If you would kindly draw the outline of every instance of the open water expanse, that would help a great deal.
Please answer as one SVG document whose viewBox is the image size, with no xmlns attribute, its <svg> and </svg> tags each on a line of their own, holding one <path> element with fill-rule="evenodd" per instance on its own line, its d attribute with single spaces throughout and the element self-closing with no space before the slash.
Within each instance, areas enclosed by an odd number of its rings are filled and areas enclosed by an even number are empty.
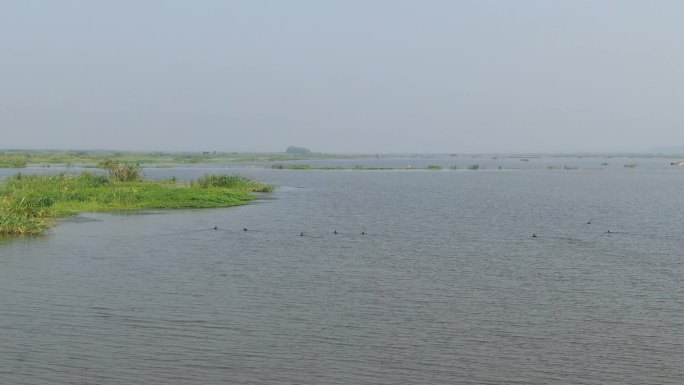
<svg viewBox="0 0 684 385">
<path fill-rule="evenodd" d="M 281 186 L 250 205 L 225 209 L 158 211 L 135 214 L 86 214 L 64 221 L 43 237 L 0 238 L 0 383 L 5 384 L 677 384 L 684 384 L 684 168 L 671 167 L 664 159 L 637 160 L 639 167 L 624 167 L 630 160 L 560 159 L 505 160 L 518 169 L 497 169 L 500 159 L 480 159 L 486 170 L 467 171 L 468 158 L 457 171 L 324 171 L 274 170 L 246 165 L 195 165 L 183 168 L 145 170 L 147 177 L 189 179 L 208 173 L 234 172 Z M 457 159 L 389 159 L 394 166 L 440 164 L 447 167 Z M 21 172 L 55 172 L 60 170 L 28 169 Z"/>
</svg>

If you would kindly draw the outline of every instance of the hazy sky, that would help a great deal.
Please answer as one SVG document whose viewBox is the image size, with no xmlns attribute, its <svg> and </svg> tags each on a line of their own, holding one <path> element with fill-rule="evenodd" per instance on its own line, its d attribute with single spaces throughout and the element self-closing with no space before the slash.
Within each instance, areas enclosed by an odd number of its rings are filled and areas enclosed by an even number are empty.
<svg viewBox="0 0 684 385">
<path fill-rule="evenodd" d="M 471 0 L 365 0 L 313 1 L 143 0 L 0 0 L 0 148 L 43 148 L 153 150 L 283 151 L 289 144 L 326 152 L 512 152 L 647 151 L 655 145 L 684 145 L 684 1 L 573 0 L 501 1 Z"/>
</svg>

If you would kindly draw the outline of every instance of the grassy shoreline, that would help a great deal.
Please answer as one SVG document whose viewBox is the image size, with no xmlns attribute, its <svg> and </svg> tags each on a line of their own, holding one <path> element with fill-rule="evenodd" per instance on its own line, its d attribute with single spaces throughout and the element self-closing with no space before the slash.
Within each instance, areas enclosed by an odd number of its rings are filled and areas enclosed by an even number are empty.
<svg viewBox="0 0 684 385">
<path fill-rule="evenodd" d="M 140 180 L 123 182 L 112 178 L 85 172 L 79 175 L 64 174 L 23 176 L 19 174 L 13 177 L 5 179 L 0 187 L 0 234 L 22 235 L 20 234 L 35 235 L 40 234 L 53 227 L 57 218 L 75 214 L 81 212 L 102 212 L 124 210 L 202 208 L 228 207 L 245 204 L 254 199 L 254 192 L 272 192 L 275 186 L 262 184 L 237 175 L 208 175 L 190 183 L 181 184 L 171 181 L 154 181 Z"/>
</svg>

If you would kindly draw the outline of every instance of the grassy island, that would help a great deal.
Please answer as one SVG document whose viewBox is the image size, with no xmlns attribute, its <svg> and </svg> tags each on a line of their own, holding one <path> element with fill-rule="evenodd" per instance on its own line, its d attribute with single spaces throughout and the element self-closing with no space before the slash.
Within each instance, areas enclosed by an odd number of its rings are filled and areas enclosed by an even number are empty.
<svg viewBox="0 0 684 385">
<path fill-rule="evenodd" d="M 0 186 L 0 234 L 39 234 L 54 226 L 56 218 L 75 214 L 79 212 L 96 212 L 139 209 L 209 208 L 226 207 L 245 204 L 254 198 L 251 192 L 268 192 L 273 190 L 274 186 L 261 184 L 237 175 L 208 175 L 188 183 L 177 183 L 173 180 L 165 181 L 148 181 L 139 179 L 137 175 L 130 181 L 123 181 L 114 175 L 106 176 L 85 172 L 79 175 L 60 174 L 54 175 L 27 176 L 18 175 L 4 180 Z"/>
</svg>

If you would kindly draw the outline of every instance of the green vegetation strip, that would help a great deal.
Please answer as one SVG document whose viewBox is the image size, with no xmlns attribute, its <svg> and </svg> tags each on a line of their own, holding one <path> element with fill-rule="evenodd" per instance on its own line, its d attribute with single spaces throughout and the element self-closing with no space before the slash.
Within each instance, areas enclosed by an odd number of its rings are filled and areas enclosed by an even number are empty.
<svg viewBox="0 0 684 385">
<path fill-rule="evenodd" d="M 292 164 L 286 165 L 278 164 L 274 164 L 270 167 L 273 169 L 303 170 L 393 170 L 396 168 L 382 167 L 377 167 L 356 165 L 351 167 L 345 166 L 314 166 L 307 164 Z"/>
<path fill-rule="evenodd" d="M 274 186 L 261 184 L 237 175 L 208 175 L 186 184 L 179 184 L 172 181 L 140 181 L 122 182 L 113 177 L 100 176 L 92 173 L 85 172 L 80 175 L 70 175 L 64 174 L 41 176 L 26 176 L 18 175 L 4 180 L 0 188 L 0 234 L 39 234 L 54 226 L 56 218 L 83 212 L 96 212 L 141 209 L 209 208 L 226 207 L 245 204 L 254 198 L 251 192 L 268 192 L 273 190 Z"/>
<path fill-rule="evenodd" d="M 48 167 L 52 164 L 63 164 L 69 166 L 76 164 L 94 166 L 110 159 L 137 165 L 168 164 L 186 164 L 228 162 L 267 162 L 301 160 L 350 159 L 358 158 L 364 156 L 354 155 L 330 154 L 309 152 L 305 153 L 250 153 L 228 152 L 146 152 L 90 151 L 14 150 L 0 150 L 0 168 L 24 168 L 30 164 Z"/>
</svg>

